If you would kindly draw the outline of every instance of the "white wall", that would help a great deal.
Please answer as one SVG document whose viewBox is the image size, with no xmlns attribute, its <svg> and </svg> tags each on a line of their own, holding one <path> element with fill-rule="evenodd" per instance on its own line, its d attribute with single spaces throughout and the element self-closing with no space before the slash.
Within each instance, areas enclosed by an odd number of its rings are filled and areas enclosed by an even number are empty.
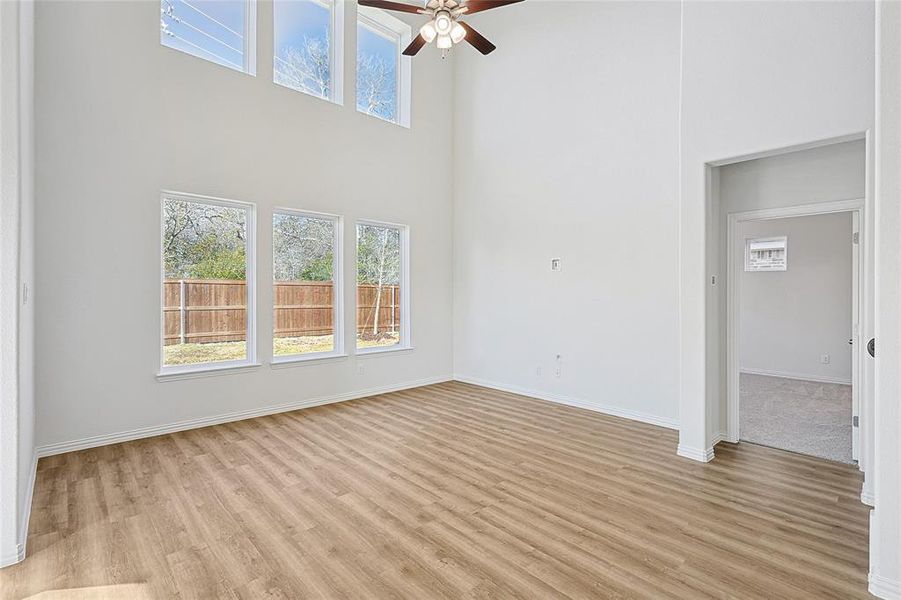
<svg viewBox="0 0 901 600">
<path fill-rule="evenodd" d="M 746 222 L 742 224 L 739 245 L 749 238 L 787 236 L 788 264 L 786 272 L 740 272 L 740 368 L 745 371 L 851 384 L 851 346 L 847 343 L 852 334 L 852 215 L 848 212 L 823 215 Z M 821 364 L 821 355 L 829 355 L 829 364 Z"/>
<path fill-rule="evenodd" d="M 34 355 L 33 346 L 34 316 L 31 302 L 24 302 L 23 286 L 32 287 L 34 274 L 33 191 L 33 3 L 0 3 L 0 139 L 0 228 L 2 235 L 0 246 L 0 567 L 20 560 L 24 554 L 35 464 Z"/>
<path fill-rule="evenodd" d="M 671 425 L 677 422 L 678 357 L 677 228 L 679 63 L 679 4 L 667 2 L 528 2 L 477 16 L 476 28 L 499 46 L 488 58 L 463 47 L 456 56 L 455 119 L 455 305 L 454 368 L 457 377 Z M 562 272 L 550 272 L 551 258 L 562 258 Z M 560 353 L 560 378 L 553 373 Z"/>
<path fill-rule="evenodd" d="M 682 8 L 674 3 L 535 3 L 480 16 L 479 29 L 504 42 L 488 60 L 464 51 L 457 56 L 455 167 L 455 375 L 463 378 L 666 423 L 682 422 L 683 454 L 704 460 L 719 426 L 718 313 L 707 325 L 706 304 L 718 305 L 718 292 L 708 287 L 707 251 L 715 274 L 721 254 L 713 238 L 718 216 L 711 216 L 712 233 L 705 232 L 706 198 L 707 162 L 865 132 L 873 122 L 873 5 L 855 2 L 833 3 L 687 2 Z M 855 176 L 865 170 L 858 141 L 836 150 L 853 156 Z M 588 45 L 572 34 L 588 22 L 599 28 Z M 821 183 L 841 196 L 850 188 L 830 176 Z M 678 114 L 680 20 L 682 24 L 681 107 Z M 863 178 L 854 178 L 849 197 L 863 197 Z M 548 271 L 551 257 L 563 258 L 562 273 Z M 554 376 L 555 355 L 562 354 L 560 379 Z M 681 200 L 672 196 L 681 174 Z M 655 369 L 654 379 L 643 376 L 649 364 Z M 533 83 L 536 71 L 547 84 Z"/>
<path fill-rule="evenodd" d="M 878 280 L 876 322 L 876 390 L 875 421 L 878 425 L 875 438 L 875 505 L 870 524 L 870 592 L 881 598 L 898 600 L 901 596 L 901 368 L 901 240 L 901 171 L 897 168 L 901 161 L 901 35 L 901 2 L 880 2 L 877 26 L 877 111 L 876 134 L 877 144 L 876 183 Z"/>
<path fill-rule="evenodd" d="M 345 106 L 338 106 L 271 83 L 272 4 L 259 2 L 258 77 L 251 77 L 159 45 L 159 5 L 152 2 L 39 2 L 36 12 L 37 270 L 36 319 L 38 446 L 64 450 L 69 442 L 104 443 L 121 433 L 247 411 L 255 411 L 323 397 L 344 396 L 451 377 L 451 152 L 451 91 L 453 66 L 430 47 L 413 62 L 412 129 L 403 128 L 355 112 L 353 68 L 345 71 Z M 264 366 L 252 372 L 181 381 L 158 382 L 160 323 L 159 190 L 168 189 L 255 202 L 258 209 L 258 322 L 260 356 L 265 364 L 271 353 L 271 236 L 268 225 L 273 207 L 291 207 L 341 214 L 346 218 L 345 267 L 348 284 L 354 279 L 354 219 L 367 218 L 403 223 L 412 227 L 412 351 L 279 369 Z M 345 30 L 347 65 L 355 58 L 355 3 L 347 3 Z M 346 318 L 353 318 L 353 303 L 347 303 Z"/>
<path fill-rule="evenodd" d="M 712 345 L 707 330 L 718 327 L 719 314 L 707 307 L 716 298 L 709 293 L 710 276 L 716 272 L 716 234 L 707 228 L 709 163 L 866 132 L 874 125 L 874 5 L 870 2 L 718 2 L 688 1 L 683 4 L 680 237 L 679 248 L 680 260 L 680 454 L 700 460 L 710 460 L 719 422 L 715 411 L 720 399 L 720 351 Z M 865 319 L 862 338 L 871 334 L 873 326 Z"/>
</svg>

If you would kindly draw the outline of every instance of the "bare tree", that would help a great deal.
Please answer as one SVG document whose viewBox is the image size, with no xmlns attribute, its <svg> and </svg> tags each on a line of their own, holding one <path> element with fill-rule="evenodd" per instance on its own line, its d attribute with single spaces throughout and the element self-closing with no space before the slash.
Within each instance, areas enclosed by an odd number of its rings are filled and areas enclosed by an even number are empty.
<svg viewBox="0 0 901 600">
<path fill-rule="evenodd" d="M 276 281 L 293 281 L 306 280 L 331 281 L 333 276 L 333 258 L 334 222 L 326 219 L 318 219 L 297 215 L 289 215 L 276 213 L 273 218 L 273 239 L 274 277 Z"/>
<path fill-rule="evenodd" d="M 364 225 L 360 225 L 358 229 L 358 282 L 376 284 L 376 293 L 372 333 L 375 337 L 379 332 L 379 315 L 385 287 L 398 284 L 400 275 L 400 232 L 393 228 Z"/>
<path fill-rule="evenodd" d="M 328 31 L 320 37 L 305 37 L 301 48 L 289 47 L 275 57 L 275 82 L 285 86 L 309 92 L 324 98 L 328 98 L 330 94 L 330 69 L 329 40 Z"/>
<path fill-rule="evenodd" d="M 391 120 L 396 119 L 397 90 L 395 66 L 377 55 L 360 52 L 358 56 L 357 67 L 357 105 L 358 109 L 368 114 Z"/>
<path fill-rule="evenodd" d="M 163 243 L 166 277 L 173 278 L 182 278 L 195 276 L 199 265 L 209 265 L 220 261 L 224 258 L 233 258 L 239 262 L 244 253 L 245 235 L 245 212 L 241 209 L 170 199 L 166 199 L 164 205 L 164 236 Z M 239 273 L 234 273 L 235 278 L 243 278 L 243 263 L 238 267 Z"/>
</svg>

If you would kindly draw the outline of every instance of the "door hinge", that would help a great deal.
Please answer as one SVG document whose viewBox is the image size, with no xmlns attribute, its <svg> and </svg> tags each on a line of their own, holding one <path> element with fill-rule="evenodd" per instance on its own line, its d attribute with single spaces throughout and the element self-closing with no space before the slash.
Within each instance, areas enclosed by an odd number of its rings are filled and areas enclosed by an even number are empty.
<svg viewBox="0 0 901 600">
<path fill-rule="evenodd" d="M 856 415 L 852 417 L 852 427 L 859 427 L 859 416 Z"/>
<path fill-rule="evenodd" d="M 859 244 L 859 232 L 854 232 L 852 236 L 852 243 L 855 244 Z"/>
</svg>

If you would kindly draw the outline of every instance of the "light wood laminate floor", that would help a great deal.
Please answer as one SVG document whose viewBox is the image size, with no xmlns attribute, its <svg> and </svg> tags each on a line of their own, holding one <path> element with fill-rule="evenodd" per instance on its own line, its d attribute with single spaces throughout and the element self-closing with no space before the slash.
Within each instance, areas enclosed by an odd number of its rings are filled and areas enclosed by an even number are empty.
<svg viewBox="0 0 901 600">
<path fill-rule="evenodd" d="M 445 384 L 50 457 L 40 461 L 25 562 L 0 571 L 2 598 L 21 598 L 49 590 L 42 598 L 618 598 L 866 598 L 867 509 L 858 501 L 860 478 L 854 467 L 748 444 L 718 444 L 714 461 L 705 465 L 675 456 L 675 431 L 459 383 Z"/>
</svg>

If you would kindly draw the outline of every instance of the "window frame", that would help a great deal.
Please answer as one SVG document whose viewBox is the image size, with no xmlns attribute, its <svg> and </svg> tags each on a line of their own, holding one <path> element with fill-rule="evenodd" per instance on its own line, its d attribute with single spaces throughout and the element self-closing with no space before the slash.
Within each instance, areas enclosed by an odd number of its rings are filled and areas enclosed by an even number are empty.
<svg viewBox="0 0 901 600">
<path fill-rule="evenodd" d="M 245 370 L 250 367 L 260 367 L 257 358 L 256 266 L 257 262 L 256 245 L 256 203 L 174 191 L 162 190 L 160 194 L 160 224 L 158 241 L 160 301 L 158 314 L 160 318 L 159 335 L 159 369 L 157 373 L 157 380 L 180 379 L 198 375 L 211 374 L 222 371 Z M 246 319 L 246 357 L 241 360 L 220 361 L 187 365 L 165 365 L 165 293 L 163 283 L 166 277 L 164 245 L 165 229 L 165 200 L 172 200 L 246 210 L 245 229 L 245 280 L 246 298 L 245 303 Z"/>
<path fill-rule="evenodd" d="M 362 24 L 376 34 L 387 38 L 391 36 L 396 37 L 396 51 L 397 121 L 392 121 L 360 110 L 356 105 L 358 91 L 355 86 L 354 106 L 358 113 L 407 128 L 411 128 L 412 58 L 403 54 L 403 50 L 408 46 L 412 39 L 412 29 L 410 25 L 402 20 L 379 9 L 358 5 L 355 33 L 359 45 L 358 27 Z M 354 56 L 354 81 L 356 87 L 358 64 L 358 57 Z"/>
<path fill-rule="evenodd" d="M 412 335 L 410 268 L 410 227 L 407 225 L 369 219 L 357 219 L 354 224 L 354 309 L 353 348 L 356 356 L 376 355 L 382 353 L 413 350 Z M 359 312 L 357 308 L 358 288 L 358 226 L 364 225 L 397 229 L 400 233 L 399 238 L 400 249 L 399 254 L 401 264 L 399 271 L 401 321 L 399 330 L 400 336 L 398 343 L 390 346 L 377 346 L 362 348 L 358 347 L 357 342 Z"/>
<path fill-rule="evenodd" d="M 277 214 L 310 218 L 321 220 L 330 220 L 333 224 L 333 331 L 333 350 L 324 352 L 316 352 L 278 356 L 274 355 L 275 329 L 275 308 L 274 293 L 271 307 L 272 327 L 272 353 L 270 362 L 272 366 L 307 362 L 335 358 L 343 358 L 347 356 L 345 348 L 344 299 L 344 220 L 342 216 L 328 213 L 318 212 L 282 207 L 275 207 L 272 211 L 272 218 Z M 272 286 L 276 284 L 274 273 L 274 241 L 273 243 L 272 267 Z M 270 230 L 271 239 L 274 239 L 274 231 Z"/>
<path fill-rule="evenodd" d="M 277 52 L 275 30 L 276 26 L 275 17 L 275 4 L 280 0 L 274 0 L 272 15 L 272 80 L 274 84 L 294 92 L 302 93 L 308 96 L 343 106 L 344 102 L 344 48 L 345 36 L 344 29 L 345 17 L 343 0 L 305 0 L 329 9 L 330 14 L 329 25 L 329 48 L 330 90 L 329 97 L 322 97 L 303 89 L 299 89 L 280 84 L 275 81 L 275 67 Z"/>
<path fill-rule="evenodd" d="M 209 63 L 252 76 L 256 76 L 257 62 L 257 0 L 243 0 L 245 4 L 244 9 L 244 27 L 242 55 L 243 63 L 241 68 L 234 66 L 221 64 L 204 56 L 188 52 L 165 44 L 160 39 L 160 46 L 188 56 L 203 60 Z"/>
<path fill-rule="evenodd" d="M 780 236 L 756 237 L 749 237 L 745 238 L 744 261 L 744 272 L 750 273 L 783 272 L 787 272 L 788 260 L 788 239 L 786 235 Z M 771 243 L 773 242 L 781 243 L 784 254 L 783 264 L 775 268 L 769 266 L 765 268 L 753 267 L 751 263 L 751 246 L 755 243 Z"/>
</svg>

